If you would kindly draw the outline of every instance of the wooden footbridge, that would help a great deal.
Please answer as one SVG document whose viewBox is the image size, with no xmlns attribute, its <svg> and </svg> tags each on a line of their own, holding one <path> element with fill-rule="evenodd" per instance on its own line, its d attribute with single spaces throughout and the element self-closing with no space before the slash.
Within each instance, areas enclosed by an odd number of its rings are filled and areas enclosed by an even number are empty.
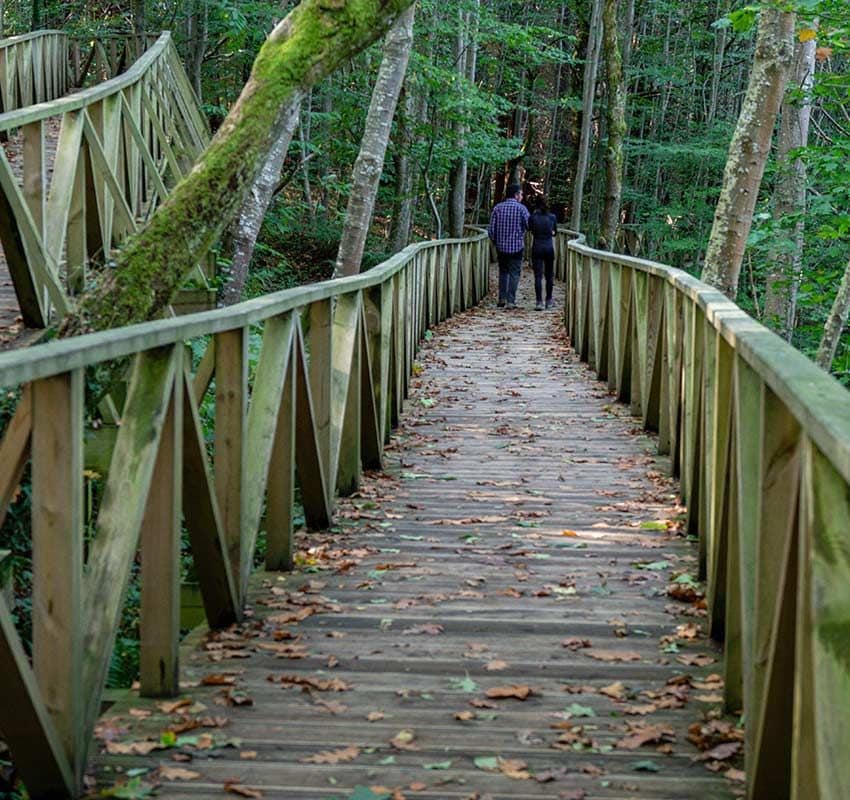
<svg viewBox="0 0 850 800">
<path fill-rule="evenodd" d="M 112 39 L 80 43 L 57 31 L 43 31 L 0 41 L 0 175 L 0 348 L 31 337 L 67 311 L 74 295 L 85 286 L 87 269 L 107 262 L 118 245 L 145 221 L 194 162 L 208 142 L 207 127 L 168 32 L 154 40 Z M 199 268 L 195 283 L 201 294 L 208 293 L 207 273 Z M 191 299 L 204 304 L 196 289 Z"/>
<path fill-rule="evenodd" d="M 715 291 L 676 269 L 592 249 L 564 230 L 558 241 L 561 312 L 499 311 L 489 293 L 489 247 L 485 235 L 415 244 L 366 274 L 285 291 L 239 305 L 0 354 L 0 386 L 20 399 L 0 442 L 0 514 L 5 515 L 26 472 L 30 476 L 32 543 L 31 655 L 19 638 L 10 606 L 0 597 L 0 731 L 31 797 L 107 796 L 337 798 L 729 798 L 850 798 L 850 410 L 845 389 Z M 2 239 L 9 267 L 28 286 L 32 319 L 43 322 L 66 303 L 85 257 L 106 250 L 138 223 L 202 141 L 165 37 L 115 79 L 50 104 L 62 112 L 58 149 L 84 155 L 84 170 L 53 169 L 52 178 L 19 184 L 6 156 L 0 158 L 4 203 Z M 141 577 L 141 673 L 138 687 L 120 696 L 103 690 L 128 586 L 135 573 Z M 117 426 L 91 416 L 88 374 L 118 359 L 131 364 Z M 37 106 L 0 114 L 0 130 L 22 131 L 26 152 L 43 153 L 44 108 Z M 181 582 L 198 584 L 206 623 L 181 640 Z M 158 134 L 165 114 L 183 119 L 185 152 Z M 60 210 L 65 227 L 45 227 L 41 211 Z"/>
</svg>

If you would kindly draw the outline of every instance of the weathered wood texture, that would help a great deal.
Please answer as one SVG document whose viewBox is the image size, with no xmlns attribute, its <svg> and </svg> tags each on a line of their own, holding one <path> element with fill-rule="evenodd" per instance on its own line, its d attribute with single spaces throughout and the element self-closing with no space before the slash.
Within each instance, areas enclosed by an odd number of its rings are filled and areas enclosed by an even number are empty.
<svg viewBox="0 0 850 800">
<path fill-rule="evenodd" d="M 110 753 L 94 758 L 98 783 L 112 785 L 118 768 L 151 767 L 150 781 L 162 763 L 163 796 L 220 797 L 228 779 L 263 792 L 266 798 L 344 798 L 359 785 L 398 788 L 400 797 L 442 800 L 490 796 L 496 798 L 732 798 L 732 784 L 690 760 L 699 753 L 686 739 L 688 727 L 723 701 L 686 683 L 719 669 L 717 649 L 706 637 L 676 639 L 676 626 L 706 620 L 679 613 L 696 609 L 663 596 L 671 572 L 697 570 L 697 548 L 664 524 L 678 512 L 675 483 L 662 475 L 669 459 L 653 455 L 654 441 L 569 350 L 557 312 L 531 312 L 531 277 L 527 272 L 520 290 L 526 311 L 504 313 L 491 302 L 438 326 L 417 354 L 409 401 L 385 454 L 386 471 L 364 475 L 358 493 L 338 502 L 334 528 L 327 534 L 303 531 L 296 537 L 296 571 L 288 576 L 256 575 L 249 596 L 253 617 L 225 634 L 194 635 L 183 649 L 185 697 L 207 708 L 166 713 L 132 695 L 108 712 L 103 735 L 122 730 Z M 226 719 L 224 727 L 191 730 L 188 736 L 212 735 L 217 743 L 207 750 L 190 744 L 133 758 L 118 750 L 210 714 Z M 657 753 L 658 741 L 630 750 L 622 743 L 631 724 L 664 727 L 674 739 L 669 753 Z M 349 688 L 337 692 L 280 685 L 279 676 L 344 682 Z M 191 755 L 195 779 L 180 782 L 167 775 L 175 751 Z M 485 700 L 486 689 L 513 684 L 534 689 L 529 699 Z M 684 686 L 680 708 L 666 709 L 648 693 L 670 690 L 670 678 Z M 515 778 L 483 768 L 498 758 L 523 760 Z M 304 763 L 319 752 L 358 748 L 335 764 Z M 251 696 L 252 707 L 226 705 L 227 694 Z M 679 642 L 675 652 L 663 653 L 662 635 Z M 142 706 L 154 714 L 143 721 L 128 712 Z M 697 670 L 682 663 L 699 655 L 706 662 Z M 231 679 L 234 687 L 196 684 Z"/>
<path fill-rule="evenodd" d="M 116 247 L 140 226 L 187 171 L 208 142 L 207 127 L 169 35 L 165 32 L 127 71 L 94 86 L 63 97 L 46 96 L 47 104 L 11 108 L 0 114 L 0 132 L 11 136 L 12 147 L 0 152 L 0 244 L 25 326 L 42 328 L 69 309 L 72 296 L 84 286 L 87 268 L 107 263 Z M 137 48 L 132 39 L 121 50 L 114 39 L 106 43 L 92 43 L 97 59 L 86 59 L 80 69 L 104 77 L 119 71 Z M 68 48 L 52 47 L 53 61 L 29 59 L 33 85 L 60 89 L 69 82 L 48 80 L 43 71 L 68 72 Z M 206 274 L 199 264 L 197 283 L 206 287 Z M 78 74 L 74 80 L 83 80 L 87 72 Z M 32 47 L 40 38 L 27 39 Z M 72 47 L 72 64 L 77 57 Z"/>
<path fill-rule="evenodd" d="M 707 579 L 712 635 L 727 642 L 726 702 L 731 711 L 742 708 L 747 719 L 748 793 L 751 798 L 841 798 L 850 796 L 850 761 L 837 754 L 850 750 L 850 583 L 850 518 L 847 501 L 850 478 L 850 407 L 845 389 L 801 354 L 753 320 L 720 293 L 683 272 L 654 263 L 593 250 L 561 233 L 559 268 L 567 278 L 566 323 L 577 351 L 659 435 L 662 452 L 669 452 L 689 509 L 689 528 L 700 537 L 701 568 Z"/>
<path fill-rule="evenodd" d="M 427 328 L 431 304 L 437 305 L 436 322 L 479 301 L 486 290 L 487 243 L 480 237 L 413 245 L 367 274 L 284 292 L 218 311 L 137 326 L 130 339 L 122 339 L 130 329 L 81 337 L 0 355 L 0 386 L 23 386 L 22 405 L 0 443 L 0 453 L 8 457 L 0 478 L 4 514 L 30 453 L 33 461 L 34 605 L 34 682 L 5 626 L 0 648 L 2 663 L 16 665 L 20 674 L 0 685 L 0 706 L 34 709 L 25 724 L 4 727 L 4 735 L 24 779 L 41 796 L 42 777 L 31 770 L 43 758 L 52 792 L 56 776 L 69 776 L 68 795 L 78 792 L 126 591 L 141 540 L 142 555 L 142 692 L 157 697 L 178 692 L 179 533 L 181 516 L 188 531 L 208 623 L 217 628 L 241 619 L 259 533 L 266 532 L 270 559 L 283 568 L 290 564 L 296 481 L 306 520 L 315 527 L 328 527 L 338 486 L 348 493 L 358 485 L 361 463 L 379 465 L 389 432 L 387 407 L 400 409 L 408 388 L 415 351 Z M 87 431 L 82 418 L 84 368 L 129 355 L 134 362 L 118 430 Z M 96 519 L 81 519 L 86 449 L 91 441 L 92 459 L 107 474 Z M 308 349 L 301 321 L 326 319 L 330 350 Z M 201 357 L 196 376 L 184 371 L 185 340 L 198 336 L 213 355 Z M 210 464 L 200 410 L 206 394 L 216 416 L 214 464 Z M 258 369 L 249 371 L 247 346 L 253 336 L 260 350 Z M 326 386 L 327 402 L 313 403 L 312 386 Z M 51 756 L 40 744 L 57 741 L 62 747 Z M 95 531 L 92 540 L 83 543 L 83 529 Z"/>
</svg>

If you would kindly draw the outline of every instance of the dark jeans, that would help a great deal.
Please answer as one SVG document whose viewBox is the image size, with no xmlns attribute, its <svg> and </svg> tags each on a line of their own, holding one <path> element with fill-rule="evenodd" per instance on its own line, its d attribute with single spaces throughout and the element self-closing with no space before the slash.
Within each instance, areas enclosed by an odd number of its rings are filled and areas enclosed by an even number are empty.
<svg viewBox="0 0 850 800">
<path fill-rule="evenodd" d="M 537 304 L 542 302 L 542 288 L 544 273 L 545 271 L 546 287 L 546 301 L 551 301 L 553 293 L 554 263 L 554 249 L 551 248 L 547 249 L 534 249 L 532 252 L 532 261 L 534 270 L 535 282 L 535 291 Z"/>
<path fill-rule="evenodd" d="M 523 251 L 515 253 L 506 253 L 498 252 L 499 278 L 499 289 L 498 296 L 499 302 L 505 301 L 509 304 L 516 304 L 516 296 L 522 265 L 522 259 Z"/>
</svg>

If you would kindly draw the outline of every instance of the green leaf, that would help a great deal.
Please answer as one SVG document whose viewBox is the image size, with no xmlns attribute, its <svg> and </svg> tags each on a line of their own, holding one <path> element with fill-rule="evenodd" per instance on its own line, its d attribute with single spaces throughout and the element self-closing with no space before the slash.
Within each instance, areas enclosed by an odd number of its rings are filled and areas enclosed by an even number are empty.
<svg viewBox="0 0 850 800">
<path fill-rule="evenodd" d="M 469 677 L 468 672 L 464 678 L 457 678 L 450 681 L 451 688 L 467 693 L 473 693 L 477 691 L 479 687 L 475 681 Z"/>
<path fill-rule="evenodd" d="M 474 758 L 474 765 L 479 769 L 487 771 L 497 771 L 499 768 L 498 757 L 494 756 L 480 756 Z"/>
<path fill-rule="evenodd" d="M 177 738 L 176 734 L 172 731 L 163 731 L 160 736 L 160 744 L 166 747 L 174 747 L 177 743 Z"/>
<path fill-rule="evenodd" d="M 633 562 L 633 564 L 637 569 L 641 569 L 657 571 L 666 569 L 670 567 L 670 562 L 661 560 L 663 561 L 647 562 Z"/>
<path fill-rule="evenodd" d="M 572 717 L 591 717 L 595 716 L 594 710 L 590 707 L 581 705 L 577 703 L 573 703 L 565 709 L 565 713 L 569 714 Z"/>
<path fill-rule="evenodd" d="M 667 530 L 667 524 L 665 520 L 648 520 L 641 522 L 640 527 L 641 529 L 650 530 Z"/>
<path fill-rule="evenodd" d="M 137 800 L 151 796 L 153 792 L 153 787 L 142 782 L 140 777 L 135 777 L 125 783 L 119 784 L 101 791 L 100 796 L 105 797 L 123 798 L 126 800 Z"/>
<path fill-rule="evenodd" d="M 450 768 L 452 764 L 452 760 L 446 760 L 448 761 L 427 763 L 423 764 L 423 768 L 427 770 L 446 770 Z"/>
<path fill-rule="evenodd" d="M 651 760 L 643 760 L 632 763 L 632 769 L 636 771 L 657 772 L 661 772 L 661 767 Z"/>
<path fill-rule="evenodd" d="M 377 762 L 378 764 L 384 766 L 388 765 L 392 765 L 396 763 L 396 757 L 391 755 Z"/>
<path fill-rule="evenodd" d="M 390 800 L 391 795 L 388 793 L 377 793 L 368 787 L 360 785 L 355 787 L 355 788 L 353 793 L 349 796 L 348 800 Z"/>
</svg>

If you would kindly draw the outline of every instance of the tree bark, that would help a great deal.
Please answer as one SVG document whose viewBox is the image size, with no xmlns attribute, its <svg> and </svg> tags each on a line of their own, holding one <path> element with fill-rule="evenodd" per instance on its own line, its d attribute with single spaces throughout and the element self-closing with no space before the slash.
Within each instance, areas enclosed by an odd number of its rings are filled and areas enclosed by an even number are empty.
<svg viewBox="0 0 850 800">
<path fill-rule="evenodd" d="M 395 189 L 388 248 L 390 253 L 397 253 L 408 244 L 412 224 L 414 177 L 414 171 L 410 162 L 410 150 L 413 140 L 413 129 L 416 111 L 414 94 L 410 86 L 406 84 L 397 122 L 398 133 L 394 156 Z"/>
<path fill-rule="evenodd" d="M 850 262 L 848 262 L 834 302 L 824 327 L 824 331 L 815 360 L 818 365 L 825 370 L 830 370 L 840 340 L 841 334 L 850 314 Z"/>
<path fill-rule="evenodd" d="M 771 143 L 776 118 L 783 95 L 793 52 L 794 14 L 766 5 L 760 12 L 754 59 L 746 94 L 729 150 L 720 195 L 708 244 L 701 280 L 718 288 L 732 300 L 736 297 L 742 260 Z"/>
<path fill-rule="evenodd" d="M 600 246 L 610 250 L 614 249 L 619 220 L 622 191 L 624 162 L 623 143 L 626 132 L 626 86 L 624 81 L 617 20 L 619 0 L 604 0 L 603 15 L 603 38 L 608 87 L 607 117 L 606 176 L 605 201 L 602 216 L 600 234 Z"/>
<path fill-rule="evenodd" d="M 351 275 L 359 272 L 393 121 L 413 42 L 414 5 L 398 18 L 387 34 L 384 46 L 382 60 L 374 88 L 359 153 L 353 170 L 352 183 L 335 269 L 335 275 Z"/>
<path fill-rule="evenodd" d="M 792 85 L 804 93 L 801 103 L 786 95 L 782 105 L 777 160 L 777 174 L 774 195 L 773 219 L 779 224 L 784 217 L 794 216 L 794 222 L 790 235 L 790 247 L 784 247 L 771 254 L 771 269 L 767 277 L 763 320 L 787 340 L 791 341 L 796 313 L 796 297 L 802 268 L 807 187 L 807 168 L 801 157 L 791 159 L 789 153 L 807 146 L 811 111 L 811 91 L 814 80 L 815 62 L 817 43 L 816 38 L 795 44 L 795 72 Z"/>
<path fill-rule="evenodd" d="M 283 131 L 268 154 L 262 168 L 240 210 L 237 218 L 231 227 L 230 235 L 226 236 L 231 262 L 229 279 L 222 291 L 220 298 L 223 305 L 231 305 L 240 301 L 258 236 L 267 211 L 279 182 L 282 166 L 299 119 L 301 96 L 299 92 L 287 105 Z"/>
<path fill-rule="evenodd" d="M 187 36 L 191 50 L 190 57 L 187 62 L 188 72 L 193 88 L 199 100 L 202 98 L 202 87 L 201 82 L 203 61 L 205 56 L 208 36 L 208 0 L 195 0 L 192 13 L 187 20 Z"/>
<path fill-rule="evenodd" d="M 146 228 L 127 240 L 114 259 L 114 268 L 103 275 L 97 286 L 85 296 L 79 310 L 69 317 L 62 330 L 63 336 L 153 319 L 169 305 L 185 278 L 207 254 L 244 201 L 272 146 L 283 130 L 288 104 L 296 93 L 306 90 L 382 35 L 413 0 L 349 0 L 345 4 L 326 0 L 303 0 L 273 31 L 258 54 L 250 79 L 202 158 L 156 211 Z"/>
<path fill-rule="evenodd" d="M 146 26 L 146 0 L 133 0 L 132 8 L 133 16 L 133 29 L 134 33 L 140 40 L 140 45 L 143 50 L 145 44 L 141 39 L 145 32 Z"/>
<path fill-rule="evenodd" d="M 587 48 L 584 71 L 582 113 L 580 142 L 573 187 L 571 228 L 578 231 L 581 227 L 584 186 L 589 161 L 593 104 L 596 87 L 596 78 L 600 56 L 600 34 L 602 7 L 602 0 L 592 0 L 592 11 L 589 26 Z"/>
</svg>

